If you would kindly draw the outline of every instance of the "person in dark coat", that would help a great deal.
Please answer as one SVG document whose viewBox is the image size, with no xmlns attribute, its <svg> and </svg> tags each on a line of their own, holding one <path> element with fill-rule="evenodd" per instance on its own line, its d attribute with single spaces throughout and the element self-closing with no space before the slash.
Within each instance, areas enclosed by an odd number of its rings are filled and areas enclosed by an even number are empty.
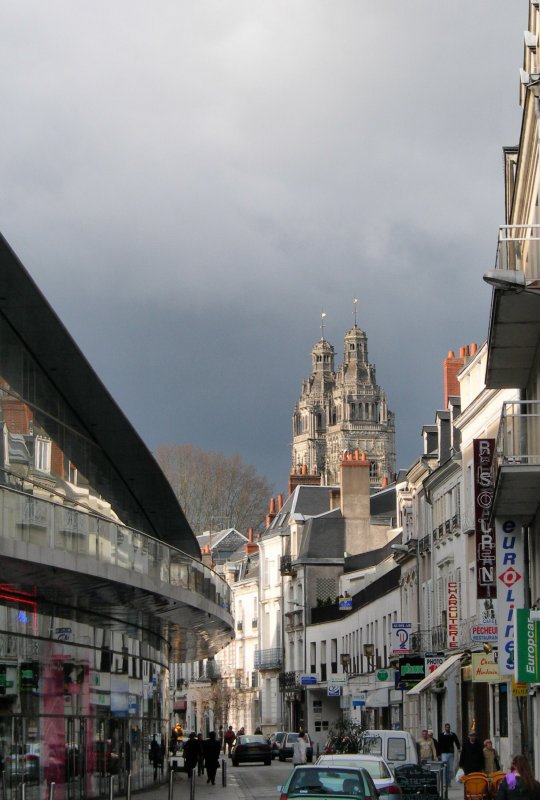
<svg viewBox="0 0 540 800">
<path fill-rule="evenodd" d="M 205 740 L 203 746 L 204 759 L 207 775 L 207 783 L 215 784 L 216 773 L 219 765 L 219 758 L 221 747 L 220 743 L 216 737 L 215 731 L 210 731 L 208 739 Z"/>
<path fill-rule="evenodd" d="M 533 774 L 529 763 L 526 757 L 522 755 L 515 755 L 511 764 L 511 770 L 503 779 L 499 785 L 496 796 L 496 800 L 539 800 L 540 796 L 540 783 L 536 781 Z"/>
<path fill-rule="evenodd" d="M 466 775 L 472 772 L 482 772 L 484 767 L 483 745 L 478 739 L 476 731 L 471 730 L 466 741 L 464 740 L 459 761 L 459 767 L 461 767 Z"/>
<path fill-rule="evenodd" d="M 158 768 L 161 766 L 162 762 L 161 746 L 157 740 L 156 735 L 154 735 L 150 744 L 149 759 L 153 766 L 153 778 L 155 782 L 157 779 Z"/>
<path fill-rule="evenodd" d="M 185 766 L 189 778 L 191 778 L 192 771 L 197 765 L 200 745 L 195 732 L 192 732 L 184 745 L 183 751 L 184 759 L 184 768 Z"/>
</svg>

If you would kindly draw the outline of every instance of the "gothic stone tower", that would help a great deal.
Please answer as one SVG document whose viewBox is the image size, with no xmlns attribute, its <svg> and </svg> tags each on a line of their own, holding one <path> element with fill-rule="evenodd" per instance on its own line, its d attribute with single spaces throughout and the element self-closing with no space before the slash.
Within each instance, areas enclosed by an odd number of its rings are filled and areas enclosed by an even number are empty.
<svg viewBox="0 0 540 800">
<path fill-rule="evenodd" d="M 320 475 L 324 484 L 339 484 L 341 459 L 344 451 L 364 451 L 370 464 L 370 484 L 373 489 L 380 488 L 385 478 L 390 480 L 395 470 L 395 417 L 388 409 L 384 391 L 376 384 L 375 367 L 368 362 L 367 334 L 355 325 L 344 336 L 344 357 L 342 365 L 334 369 L 334 347 L 323 338 L 316 343 L 312 351 L 312 372 L 309 378 L 303 381 L 300 398 L 294 410 L 293 425 L 292 469 Z"/>
</svg>

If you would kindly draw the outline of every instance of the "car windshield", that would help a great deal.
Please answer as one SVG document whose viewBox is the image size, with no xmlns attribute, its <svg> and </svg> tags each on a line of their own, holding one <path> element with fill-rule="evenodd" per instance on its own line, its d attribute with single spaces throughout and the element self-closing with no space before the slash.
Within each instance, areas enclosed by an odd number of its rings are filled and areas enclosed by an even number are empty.
<svg viewBox="0 0 540 800">
<path fill-rule="evenodd" d="M 242 744 L 266 744 L 267 742 L 264 736 L 260 735 L 244 735 L 239 737 L 239 742 Z"/>
<path fill-rule="evenodd" d="M 362 768 L 366 769 L 373 779 L 383 779 L 390 778 L 391 774 L 385 762 L 379 759 L 360 758 L 356 760 L 354 757 L 348 758 L 340 758 L 338 754 L 337 756 L 321 756 L 319 761 L 323 763 L 327 762 L 328 764 Z"/>
<path fill-rule="evenodd" d="M 365 792 L 364 781 L 360 772 L 356 770 L 348 770 L 336 768 L 321 768 L 308 769 L 302 768 L 296 769 L 291 777 L 287 792 L 288 797 L 299 796 L 311 794 L 330 794 L 338 796 L 351 796 L 365 800 Z"/>
</svg>

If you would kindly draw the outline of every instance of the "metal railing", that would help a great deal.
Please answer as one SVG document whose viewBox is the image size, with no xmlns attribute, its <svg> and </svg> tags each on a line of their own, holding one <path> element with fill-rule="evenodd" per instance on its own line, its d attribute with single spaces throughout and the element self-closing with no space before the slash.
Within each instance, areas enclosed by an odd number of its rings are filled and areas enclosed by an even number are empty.
<svg viewBox="0 0 540 800">
<path fill-rule="evenodd" d="M 266 669 L 278 669 L 282 667 L 283 661 L 283 654 L 281 648 L 269 648 L 267 649 L 255 650 L 254 659 L 254 663 L 255 669 L 263 670 Z"/>
<path fill-rule="evenodd" d="M 134 572 L 172 586 L 196 592 L 228 611 L 231 606 L 231 589 L 222 577 L 205 565 L 179 550 L 140 531 L 93 514 L 82 511 L 3 485 L 0 489 L 0 538 L 13 540 L 37 545 L 47 550 L 89 557 L 99 562 L 126 570 L 126 581 L 131 580 L 130 573 Z"/>
<path fill-rule="evenodd" d="M 530 279 L 540 277 L 540 224 L 522 224 L 520 225 L 504 225 L 499 227 L 499 231 L 495 263 L 495 270 L 515 270 L 525 272 Z"/>
<path fill-rule="evenodd" d="M 540 401 L 508 401 L 503 403 L 497 440 L 496 451 L 498 465 L 524 464 L 529 465 L 540 465 Z"/>
</svg>

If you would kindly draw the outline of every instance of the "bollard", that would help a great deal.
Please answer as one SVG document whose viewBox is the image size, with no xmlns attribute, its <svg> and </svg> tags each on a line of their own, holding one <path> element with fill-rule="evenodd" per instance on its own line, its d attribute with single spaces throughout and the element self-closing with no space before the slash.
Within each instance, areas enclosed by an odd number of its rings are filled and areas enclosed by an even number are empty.
<svg viewBox="0 0 540 800">
<path fill-rule="evenodd" d="M 193 769 L 191 774 L 190 783 L 190 800 L 194 800 L 195 796 L 195 769 Z"/>
<path fill-rule="evenodd" d="M 114 776 L 111 775 L 109 779 L 109 800 L 113 800 L 114 796 Z"/>
<path fill-rule="evenodd" d="M 227 763 L 225 759 L 222 759 L 221 763 L 222 775 L 222 786 L 225 787 L 227 786 Z"/>
<path fill-rule="evenodd" d="M 55 792 L 55 782 L 51 782 L 49 785 L 49 800 L 54 800 Z"/>
<path fill-rule="evenodd" d="M 21 800 L 26 800 L 26 784 L 24 780 L 23 781 L 21 785 Z"/>
<path fill-rule="evenodd" d="M 173 800 L 173 785 L 174 773 L 174 769 L 170 769 L 169 774 L 169 779 L 168 796 L 168 800 Z"/>
<path fill-rule="evenodd" d="M 2 791 L 2 798 L 6 799 L 7 795 L 6 784 L 6 780 L 5 771 L 2 771 L 1 775 Z"/>
<path fill-rule="evenodd" d="M 131 774 L 130 770 L 127 774 L 126 789 L 126 800 L 131 800 Z"/>
</svg>

